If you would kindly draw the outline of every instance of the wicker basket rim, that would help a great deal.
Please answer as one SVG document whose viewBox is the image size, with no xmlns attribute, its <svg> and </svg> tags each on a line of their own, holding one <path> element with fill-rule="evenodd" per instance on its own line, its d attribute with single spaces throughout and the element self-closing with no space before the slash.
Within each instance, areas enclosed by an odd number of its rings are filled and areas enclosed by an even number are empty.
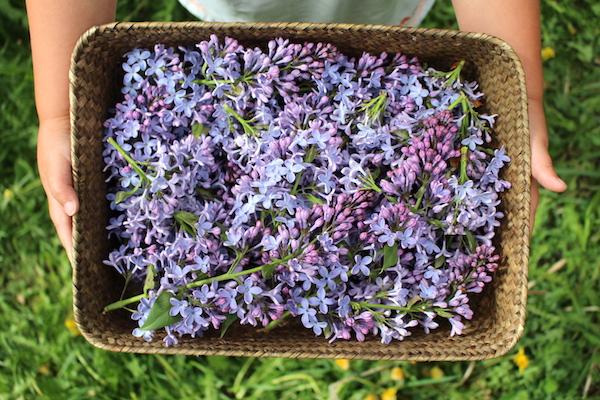
<svg viewBox="0 0 600 400">
<path fill-rule="evenodd" d="M 312 29 L 317 29 L 359 31 L 377 31 L 389 33 L 400 32 L 409 33 L 417 33 L 427 37 L 442 37 L 447 36 L 491 43 L 499 47 L 505 55 L 515 62 L 516 73 L 520 76 L 525 76 L 521 61 L 514 49 L 508 42 L 496 36 L 484 33 L 437 28 L 408 27 L 372 24 L 326 23 L 292 22 L 216 22 L 194 21 L 168 22 L 149 21 L 145 22 L 117 22 L 91 27 L 80 36 L 72 52 L 72 60 L 77 59 L 82 50 L 94 36 L 101 36 L 111 31 L 145 30 L 149 32 L 162 31 L 166 28 L 184 30 L 198 28 L 207 28 L 216 26 L 224 28 L 235 27 L 245 27 L 259 30 L 278 29 L 300 32 Z M 518 80 L 524 82 L 523 78 Z"/>
<path fill-rule="evenodd" d="M 381 25 L 331 24 L 305 23 L 220 23 L 196 21 L 192 22 L 118 22 L 94 27 L 85 32 L 80 38 L 73 51 L 70 75 L 72 87 L 77 80 L 76 65 L 94 38 L 105 36 L 110 38 L 117 32 L 138 31 L 147 32 L 149 37 L 156 33 L 163 33 L 167 30 L 193 30 L 199 28 L 237 28 L 281 31 L 299 33 L 309 30 L 380 32 L 389 35 L 400 32 L 407 34 L 418 34 L 425 37 L 436 38 L 451 38 L 485 42 L 492 44 L 506 57 L 511 61 L 521 94 L 526 93 L 525 76 L 522 65 L 514 49 L 505 41 L 489 34 L 440 29 L 420 28 L 411 28 Z M 116 345 L 100 331 L 89 332 L 84 326 L 80 326 L 80 330 L 85 338 L 95 346 L 106 350 L 144 353 L 224 355 L 264 356 L 256 349 L 229 351 L 214 351 L 192 347 L 185 351 L 175 348 L 158 348 L 144 344 Z M 524 330 L 526 291 L 520 294 L 520 304 L 516 304 L 517 311 L 521 317 L 520 323 L 515 326 L 512 337 L 498 346 L 494 354 L 481 354 L 469 348 L 461 348 L 458 355 L 449 355 L 444 359 L 463 360 L 485 359 L 505 354 L 516 344 Z M 77 118 L 73 110 L 80 106 L 79 100 L 71 91 L 71 120 L 73 126 Z M 81 310 L 78 309 L 77 284 L 74 284 L 74 306 L 78 327 L 81 322 Z M 322 357 L 328 358 L 349 358 L 348 350 L 340 356 L 333 350 Z M 268 353 L 267 356 L 288 357 L 306 357 L 302 354 L 278 353 Z M 434 360 L 430 357 L 413 355 L 402 359 L 425 360 Z M 526 129 L 528 124 L 526 112 L 519 116 Z M 526 95 L 519 98 L 522 109 L 526 110 Z M 76 264 L 73 270 L 74 283 L 78 280 Z M 78 240 L 78 232 L 74 230 L 74 243 Z M 72 142 L 72 150 L 75 155 L 76 144 Z M 523 193 L 525 198 L 529 200 L 529 192 Z M 528 242 L 528 235 L 522 239 Z M 314 353 L 310 357 L 320 357 Z M 75 174 L 75 180 L 80 178 Z M 355 358 L 361 358 L 359 353 Z M 448 355 L 452 352 L 449 348 Z"/>
</svg>

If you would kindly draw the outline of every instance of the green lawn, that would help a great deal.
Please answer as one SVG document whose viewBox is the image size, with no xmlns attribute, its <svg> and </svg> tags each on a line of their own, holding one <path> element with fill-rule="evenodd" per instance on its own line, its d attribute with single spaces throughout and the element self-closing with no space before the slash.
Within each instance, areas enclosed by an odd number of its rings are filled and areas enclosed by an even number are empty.
<svg viewBox="0 0 600 400">
<path fill-rule="evenodd" d="M 517 347 L 504 357 L 480 362 L 444 362 L 426 363 L 351 361 L 346 369 L 331 360 L 305 360 L 116 354 L 96 349 L 78 334 L 72 326 L 70 268 L 47 214 L 45 198 L 35 165 L 36 119 L 26 17 L 21 0 L 0 0 L 0 167 L 0 269 L 0 400 L 37 399 L 297 399 L 600 399 L 600 5 L 594 0 L 542 1 L 544 54 L 555 56 L 545 60 L 546 107 L 551 139 L 551 150 L 557 169 L 570 186 L 562 195 L 543 190 L 531 246 L 530 289 L 526 330 Z M 190 18 L 175 1 L 120 1 L 119 16 L 121 20 L 176 20 Z M 455 28 L 449 2 L 439 0 L 425 23 L 428 27 Z M 521 348 L 530 364 L 520 372 L 513 359 Z M 396 379 L 401 367 L 404 379 Z"/>
</svg>

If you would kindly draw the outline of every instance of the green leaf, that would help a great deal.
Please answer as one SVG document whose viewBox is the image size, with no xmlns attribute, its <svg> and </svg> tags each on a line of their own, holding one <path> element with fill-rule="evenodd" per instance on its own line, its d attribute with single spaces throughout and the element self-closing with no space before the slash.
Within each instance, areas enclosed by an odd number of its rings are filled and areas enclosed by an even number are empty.
<svg viewBox="0 0 600 400">
<path fill-rule="evenodd" d="M 466 230 L 465 233 L 465 235 L 467 239 L 470 250 L 474 253 L 475 253 L 477 246 L 477 242 L 474 236 L 471 231 Z"/>
<path fill-rule="evenodd" d="M 381 173 L 381 168 L 377 167 L 371 174 L 371 175 L 373 179 L 374 180 L 378 179 Z"/>
<path fill-rule="evenodd" d="M 445 265 L 446 261 L 446 257 L 442 256 L 436 258 L 434 263 L 434 267 L 437 269 L 438 269 Z"/>
<path fill-rule="evenodd" d="M 212 200 L 216 199 L 218 197 L 213 192 L 207 189 L 199 187 L 198 186 L 195 190 L 198 195 L 203 199 Z"/>
<path fill-rule="evenodd" d="M 180 316 L 171 316 L 169 311 L 173 308 L 169 300 L 175 296 L 167 292 L 162 292 L 155 301 L 146 321 L 140 329 L 145 330 L 154 330 L 166 327 L 180 321 Z"/>
<path fill-rule="evenodd" d="M 311 145 L 304 158 L 304 162 L 308 163 L 312 163 L 316 157 L 317 155 L 317 151 L 315 147 L 315 145 Z"/>
<path fill-rule="evenodd" d="M 121 191 L 116 194 L 115 200 L 116 204 L 118 204 L 124 201 L 135 193 L 131 192 L 132 191 Z"/>
<path fill-rule="evenodd" d="M 272 278 L 274 274 L 274 270 L 275 270 L 277 266 L 275 263 L 270 263 L 272 264 L 267 264 L 263 266 L 262 272 L 262 276 L 266 279 L 270 279 Z"/>
<path fill-rule="evenodd" d="M 146 272 L 145 283 L 144 282 L 143 292 L 147 294 L 150 289 L 154 289 L 156 284 L 155 280 L 156 274 L 156 270 L 154 265 L 149 265 L 147 268 Z"/>
<path fill-rule="evenodd" d="M 386 245 L 385 245 L 383 250 L 384 252 L 383 264 L 382 269 L 385 269 L 396 265 L 397 264 L 399 259 L 398 254 L 398 245 L 397 243 L 392 246 Z"/>
<path fill-rule="evenodd" d="M 239 317 L 235 314 L 229 314 L 226 318 L 224 322 L 220 325 L 220 338 L 223 338 L 225 334 L 228 329 L 235 321 L 239 320 Z"/>
<path fill-rule="evenodd" d="M 184 211 L 180 211 L 173 214 L 176 220 L 181 223 L 185 223 L 192 226 L 198 222 L 200 217 L 195 214 L 188 212 Z"/>
<path fill-rule="evenodd" d="M 200 123 L 194 123 L 192 126 L 192 133 L 197 140 L 200 136 L 201 136 L 209 131 L 209 128 Z"/>
<path fill-rule="evenodd" d="M 435 310 L 438 315 L 443 318 L 452 318 L 454 315 L 447 311 L 443 309 L 439 309 Z"/>
<path fill-rule="evenodd" d="M 434 226 L 442 228 L 446 226 L 446 224 L 441 221 L 432 219 L 427 219 L 428 223 L 429 223 Z"/>
<path fill-rule="evenodd" d="M 197 235 L 197 230 L 195 225 L 199 220 L 199 216 L 189 212 L 183 211 L 173 213 L 173 216 L 181 228 L 188 233 L 193 236 Z"/>
<path fill-rule="evenodd" d="M 557 381 L 551 378 L 549 378 L 545 380 L 544 385 L 544 389 L 546 393 L 550 394 L 554 393 L 559 389 L 559 385 Z"/>
<path fill-rule="evenodd" d="M 399 202 L 397 198 L 387 195 L 385 195 L 386 199 L 393 204 L 398 204 Z"/>
<path fill-rule="evenodd" d="M 141 186 L 141 180 L 132 190 L 128 191 L 121 191 L 116 193 L 115 202 L 118 204 L 124 201 L 135 194 L 139 189 Z"/>
<path fill-rule="evenodd" d="M 411 308 L 413 306 L 417 303 L 423 300 L 420 296 L 416 295 L 410 299 L 407 305 L 407 308 Z"/>
<path fill-rule="evenodd" d="M 311 194 L 305 194 L 304 196 L 308 199 L 311 204 L 312 205 L 317 204 L 321 206 L 324 204 L 322 200 L 316 196 Z"/>
</svg>

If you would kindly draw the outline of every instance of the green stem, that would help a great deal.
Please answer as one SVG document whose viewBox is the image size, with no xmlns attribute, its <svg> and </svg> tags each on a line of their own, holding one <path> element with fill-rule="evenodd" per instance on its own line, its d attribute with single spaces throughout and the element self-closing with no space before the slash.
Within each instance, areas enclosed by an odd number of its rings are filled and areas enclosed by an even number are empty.
<svg viewBox="0 0 600 400">
<path fill-rule="evenodd" d="M 460 75 L 464 66 L 465 62 L 465 60 L 461 60 L 453 70 L 446 74 L 447 78 L 448 78 L 447 85 L 451 85 L 460 78 Z"/>
<path fill-rule="evenodd" d="M 288 255 L 280 259 L 277 259 L 273 262 L 249 269 L 233 273 L 232 271 L 216 277 L 207 278 L 192 282 L 185 286 L 185 288 L 192 288 L 201 286 L 205 284 L 209 284 L 215 281 L 217 282 L 221 281 L 234 279 L 240 276 L 248 275 L 254 273 L 263 271 L 266 269 L 272 268 L 300 255 L 303 250 L 301 249 L 296 252 Z M 124 307 L 129 304 L 140 301 L 143 298 L 148 298 L 148 294 L 142 294 L 112 303 L 104 308 L 104 313 Z M 311 242 L 311 244 L 317 241 L 315 237 Z"/>
<path fill-rule="evenodd" d="M 218 84 L 236 84 L 235 80 L 226 80 L 206 79 L 202 79 L 200 80 L 194 80 L 193 82 L 200 85 L 212 86 L 216 86 Z"/>
<path fill-rule="evenodd" d="M 249 249 L 245 248 L 241 251 L 236 251 L 236 257 L 234 261 L 230 267 L 228 271 L 228 273 L 232 273 L 238 266 L 241 261 L 242 261 L 248 250 Z"/>
<path fill-rule="evenodd" d="M 357 303 L 353 303 L 358 307 L 363 308 L 370 310 L 381 308 L 379 309 L 387 309 L 391 310 L 400 311 L 404 313 L 408 313 L 415 310 L 412 309 L 412 307 L 403 306 L 397 306 L 381 304 L 373 304 L 366 302 L 355 302 Z"/>
<path fill-rule="evenodd" d="M 111 304 L 110 304 L 104 308 L 103 313 L 109 312 L 117 309 L 122 308 L 132 303 L 140 301 L 143 298 L 148 298 L 148 295 L 144 294 L 139 295 L 115 302 Z"/>
<path fill-rule="evenodd" d="M 267 265 L 262 265 L 254 268 L 234 273 L 227 273 L 216 277 L 208 278 L 193 282 L 187 285 L 186 284 L 186 288 L 191 288 L 200 286 L 211 283 L 214 281 L 219 281 L 228 280 L 236 278 L 240 276 L 247 275 L 255 272 L 259 272 Z M 129 304 L 139 301 L 143 298 L 147 298 L 149 296 L 145 294 L 140 294 L 126 299 L 115 302 L 109 305 L 104 308 L 104 312 L 106 312 L 121 308 Z"/>
<path fill-rule="evenodd" d="M 107 140 L 123 157 L 127 161 L 140 177 L 141 179 L 147 181 L 145 182 L 150 182 L 150 180 L 145 173 L 139 166 L 136 161 L 131 158 L 128 153 L 124 151 L 122 147 L 112 138 L 108 138 Z"/>
<path fill-rule="evenodd" d="M 235 111 L 230 107 L 226 104 L 223 104 L 222 107 L 225 111 L 231 115 L 241 124 L 245 134 L 249 135 L 253 135 L 256 136 L 256 130 L 243 118 Z"/>
<path fill-rule="evenodd" d="M 452 110 L 457 106 L 460 104 L 462 104 L 466 97 L 465 96 L 462 92 L 459 97 L 446 109 L 448 110 Z"/>
<path fill-rule="evenodd" d="M 423 179 L 423 183 L 419 190 L 417 194 L 418 196 L 414 207 L 417 213 L 418 213 L 418 211 L 425 193 L 426 187 L 426 186 L 429 182 L 429 175 L 427 175 L 426 179 Z"/>
<path fill-rule="evenodd" d="M 312 163 L 316 157 L 317 153 L 316 149 L 314 145 L 311 145 L 311 146 L 307 152 L 304 157 L 304 162 L 308 163 Z M 296 175 L 296 179 L 294 183 L 293 189 L 292 189 L 290 194 L 295 195 L 297 194 L 299 185 L 303 174 L 303 170 L 302 170 Z"/>
<path fill-rule="evenodd" d="M 367 121 L 372 120 L 379 118 L 385 109 L 387 101 L 387 92 L 381 92 L 378 96 L 369 100 L 364 102 L 363 106 L 361 107 L 361 111 L 365 112 L 367 116 Z"/>
<path fill-rule="evenodd" d="M 220 281 L 234 279 L 240 276 L 247 275 L 255 272 L 259 272 L 265 267 L 271 264 L 266 264 L 268 265 L 264 265 L 250 269 L 234 273 L 227 273 L 216 277 L 208 278 L 193 282 L 187 285 L 186 284 L 186 288 L 192 288 L 200 286 L 211 283 L 214 281 Z M 112 311 L 123 307 L 129 304 L 140 301 L 142 298 L 146 298 L 149 296 L 145 294 L 140 294 L 126 299 L 115 302 L 109 305 L 104 308 L 104 312 Z"/>
<path fill-rule="evenodd" d="M 461 149 L 460 171 L 460 184 L 464 184 L 468 179 L 467 173 L 468 155 L 468 147 L 466 146 L 462 146 Z"/>
<path fill-rule="evenodd" d="M 358 189 L 362 190 L 372 190 L 381 193 L 382 189 L 378 186 L 372 173 L 369 171 L 365 177 L 364 175 L 361 179 L 365 185 L 365 186 Z"/>
<path fill-rule="evenodd" d="M 218 282 L 233 279 L 241 276 L 263 271 L 261 270 L 269 264 L 233 273 L 228 273 L 215 277 L 205 279 L 193 282 L 187 285 L 186 284 L 186 288 L 192 288 L 202 286 L 202 285 L 211 283 L 214 281 Z"/>
</svg>

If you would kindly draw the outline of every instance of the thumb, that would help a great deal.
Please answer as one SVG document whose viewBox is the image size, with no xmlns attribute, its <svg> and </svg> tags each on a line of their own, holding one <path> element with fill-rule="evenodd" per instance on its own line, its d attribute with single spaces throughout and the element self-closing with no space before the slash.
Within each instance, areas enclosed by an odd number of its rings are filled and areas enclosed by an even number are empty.
<svg viewBox="0 0 600 400">
<path fill-rule="evenodd" d="M 70 217 L 76 214 L 79 208 L 79 202 L 73 186 L 71 174 L 71 165 L 69 161 L 61 158 L 47 164 L 39 166 L 40 176 L 49 201 L 52 200 L 54 212 L 61 212 Z"/>
<path fill-rule="evenodd" d="M 37 155 L 40 178 L 48 199 L 49 213 L 58 235 L 70 258 L 72 250 L 72 216 L 78 212 L 79 202 L 73 186 L 70 152 L 70 137 L 68 121 L 60 126 L 50 126 L 53 128 L 48 130 L 48 124 L 40 125 L 40 130 L 38 134 L 38 142 Z"/>
<path fill-rule="evenodd" d="M 43 173 L 40 170 L 40 175 L 45 175 L 42 179 L 43 184 L 49 200 L 53 200 L 55 207 L 55 212 L 61 212 L 70 217 L 76 214 L 79 209 L 79 202 L 75 191 L 72 182 L 70 166 L 68 162 L 61 166 L 62 163 L 58 162 L 55 164 L 51 164 L 46 167 Z M 69 168 L 66 169 L 65 165 Z"/>
<path fill-rule="evenodd" d="M 55 227 L 56 231 L 65 250 L 70 259 L 72 254 L 72 216 L 76 214 L 79 208 L 79 202 L 75 191 L 72 184 L 71 167 L 70 160 L 62 154 L 55 154 L 53 160 L 48 160 L 50 154 L 42 154 L 38 156 L 38 166 L 40 173 L 40 177 L 48 198 L 48 204 L 50 217 Z"/>
<path fill-rule="evenodd" d="M 37 151 L 38 168 L 41 180 L 49 200 L 53 200 L 53 206 L 54 212 L 58 212 L 59 206 L 66 215 L 72 216 L 79 210 L 79 202 L 73 186 L 70 153 L 70 134 L 68 126 L 64 129 L 55 129 L 50 132 L 40 129 Z"/>
</svg>

